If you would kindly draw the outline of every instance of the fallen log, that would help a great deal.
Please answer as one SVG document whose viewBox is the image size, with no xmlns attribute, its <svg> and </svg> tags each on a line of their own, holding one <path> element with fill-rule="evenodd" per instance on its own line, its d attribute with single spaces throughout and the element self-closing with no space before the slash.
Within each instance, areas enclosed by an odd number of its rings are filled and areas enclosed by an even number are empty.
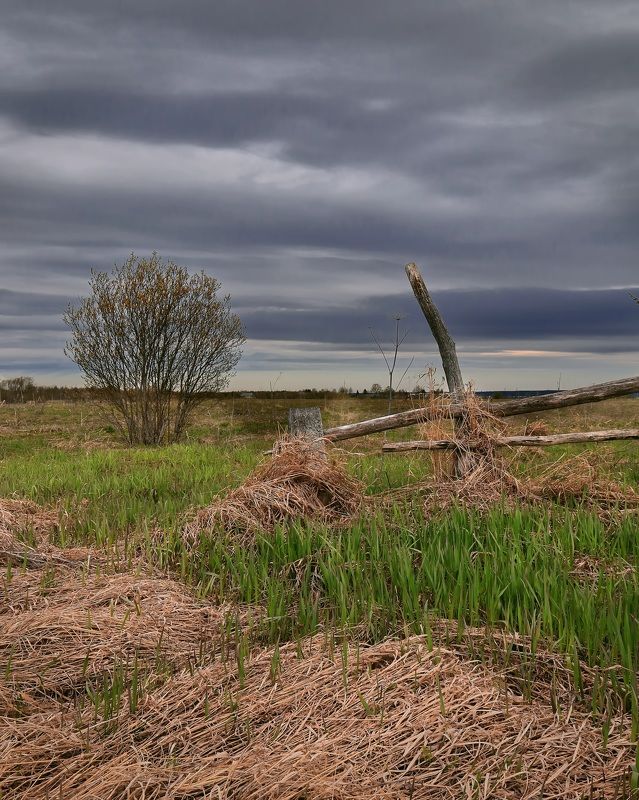
<svg viewBox="0 0 639 800">
<path fill-rule="evenodd" d="M 560 391 L 534 397 L 521 398 L 487 403 L 487 407 L 494 416 L 506 417 L 526 414 L 600 401 L 639 392 L 639 376 L 617 380 L 571 390 Z M 431 411 L 427 408 L 419 408 L 381 417 L 326 429 L 323 437 L 330 441 L 338 441 L 427 422 L 431 417 Z M 446 410 L 450 417 L 454 419 L 462 417 L 465 409 L 464 405 L 453 402 Z M 441 409 L 438 409 L 438 416 L 441 416 Z"/>
<path fill-rule="evenodd" d="M 639 429 L 613 429 L 601 431 L 579 432 L 535 436 L 529 435 L 494 437 L 492 441 L 496 447 L 515 447 L 519 446 L 536 447 L 578 443 L 586 443 L 622 440 L 639 439 Z M 452 440 L 418 440 L 393 443 L 387 443 L 382 446 L 382 452 L 401 452 L 421 450 L 452 450 L 457 449 L 457 443 Z"/>
</svg>

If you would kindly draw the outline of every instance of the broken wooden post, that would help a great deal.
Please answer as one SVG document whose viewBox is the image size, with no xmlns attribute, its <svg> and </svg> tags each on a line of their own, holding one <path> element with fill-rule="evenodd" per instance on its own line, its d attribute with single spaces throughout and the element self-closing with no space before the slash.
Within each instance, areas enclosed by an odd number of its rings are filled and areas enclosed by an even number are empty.
<svg viewBox="0 0 639 800">
<path fill-rule="evenodd" d="M 436 306 L 432 300 L 419 270 L 413 262 L 404 267 L 413 291 L 438 346 L 450 394 L 453 401 L 461 406 L 461 417 L 454 419 L 455 433 L 463 440 L 468 434 L 468 420 L 465 411 L 465 387 L 456 351 L 456 346 Z M 471 451 L 457 449 L 454 454 L 454 474 L 458 477 L 462 477 L 473 471 L 477 465 L 477 457 Z"/>
<path fill-rule="evenodd" d="M 426 319 L 438 346 L 450 394 L 459 402 L 463 402 L 465 389 L 454 341 L 448 331 L 439 311 L 433 302 L 418 268 L 413 262 L 405 266 L 405 270 L 415 296 Z"/>
<path fill-rule="evenodd" d="M 325 441 L 320 407 L 312 407 L 308 408 L 289 408 L 289 432 L 291 436 L 307 440 L 313 449 L 321 452 L 325 452 Z"/>
</svg>

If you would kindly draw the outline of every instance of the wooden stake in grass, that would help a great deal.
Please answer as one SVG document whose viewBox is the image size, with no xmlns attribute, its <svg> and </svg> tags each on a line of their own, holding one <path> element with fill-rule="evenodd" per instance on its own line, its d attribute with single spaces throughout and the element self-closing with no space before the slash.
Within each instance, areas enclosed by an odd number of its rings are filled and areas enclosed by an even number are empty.
<svg viewBox="0 0 639 800">
<path fill-rule="evenodd" d="M 289 408 L 289 433 L 292 437 L 307 440 L 311 449 L 325 454 L 325 447 L 323 425 L 320 407 L 312 407 L 310 408 Z"/>
<path fill-rule="evenodd" d="M 462 406 L 461 417 L 454 420 L 456 438 L 463 440 L 464 436 L 468 429 L 468 419 L 463 410 L 465 403 L 465 387 L 456 351 L 456 346 L 436 306 L 431 298 L 419 269 L 413 262 L 404 267 L 412 289 L 438 346 L 450 394 L 454 402 Z M 457 449 L 454 456 L 454 473 L 456 477 L 462 477 L 475 470 L 477 458 L 472 452 Z"/>
</svg>

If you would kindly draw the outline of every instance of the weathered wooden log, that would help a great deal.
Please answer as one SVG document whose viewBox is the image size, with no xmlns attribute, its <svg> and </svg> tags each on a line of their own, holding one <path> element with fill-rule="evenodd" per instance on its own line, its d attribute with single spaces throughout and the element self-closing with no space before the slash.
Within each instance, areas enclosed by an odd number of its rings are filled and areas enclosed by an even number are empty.
<svg viewBox="0 0 639 800">
<path fill-rule="evenodd" d="M 600 401 L 630 394 L 639 391 L 639 375 L 634 377 L 626 378 L 574 389 L 555 392 L 534 397 L 523 398 L 494 402 L 490 404 L 490 412 L 501 417 L 526 414 Z"/>
<path fill-rule="evenodd" d="M 496 437 L 492 440 L 495 446 L 502 447 L 536 447 L 580 443 L 588 443 L 621 440 L 639 439 L 639 429 L 612 429 L 610 430 L 583 432 L 574 432 L 539 436 L 527 435 Z M 458 447 L 453 440 L 418 440 L 393 443 L 387 443 L 382 446 L 383 452 L 401 452 L 421 450 L 453 450 Z"/>
<path fill-rule="evenodd" d="M 405 270 L 412 289 L 415 296 L 438 346 L 450 394 L 457 400 L 462 401 L 464 393 L 464 383 L 456 351 L 456 346 L 443 320 L 439 311 L 431 298 L 419 269 L 413 262 L 405 266 Z"/>
<path fill-rule="evenodd" d="M 532 397 L 490 402 L 486 405 L 492 414 L 499 417 L 522 415 L 576 405 L 595 402 L 639 392 L 639 376 L 589 386 Z M 324 433 L 325 438 L 332 441 L 344 440 L 427 422 L 432 416 L 429 408 L 418 408 L 390 415 L 327 429 Z M 453 418 L 461 417 L 464 406 L 454 402 L 445 411 Z"/>
<path fill-rule="evenodd" d="M 289 432 L 292 436 L 308 440 L 312 448 L 321 452 L 325 452 L 325 444 L 323 426 L 320 407 L 311 407 L 309 408 L 289 408 Z"/>
<path fill-rule="evenodd" d="M 460 404 L 462 412 L 454 421 L 454 426 L 457 436 L 462 440 L 468 433 L 468 420 L 464 412 L 465 394 L 465 387 L 456 351 L 455 343 L 444 322 L 439 311 L 431 298 L 419 269 L 413 262 L 404 267 L 414 294 L 438 346 L 439 351 L 450 394 L 454 401 Z M 476 455 L 468 451 L 458 451 L 454 457 L 454 472 L 457 477 L 462 477 L 475 469 L 477 460 Z"/>
</svg>

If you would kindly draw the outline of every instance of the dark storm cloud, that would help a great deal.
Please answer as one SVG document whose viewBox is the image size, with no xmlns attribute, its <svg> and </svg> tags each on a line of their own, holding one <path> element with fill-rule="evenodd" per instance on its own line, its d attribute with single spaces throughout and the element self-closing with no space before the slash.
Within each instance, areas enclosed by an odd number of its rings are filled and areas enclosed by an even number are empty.
<svg viewBox="0 0 639 800">
<path fill-rule="evenodd" d="M 366 350 L 369 324 L 380 330 L 395 311 L 406 314 L 411 328 L 422 329 L 401 268 L 406 261 L 418 260 L 465 350 L 535 341 L 573 351 L 619 352 L 632 340 L 636 310 L 618 287 L 637 285 L 639 236 L 639 13 L 635 2 L 585 0 L 404 2 L 257 0 L 141 0 L 127 4 L 4 0 L 0 50 L 0 248 L 0 322 L 11 357 L 39 361 L 31 331 L 59 331 L 60 301 L 85 293 L 89 268 L 108 269 L 132 250 L 144 255 L 151 250 L 219 276 L 256 342 L 306 342 Z M 260 350 L 262 364 L 298 363 L 298 354 Z M 59 366 L 59 339 L 39 344 Z"/>
<path fill-rule="evenodd" d="M 639 31 L 630 31 L 622 29 L 569 42 L 535 62 L 519 76 L 516 85 L 530 95 L 542 101 L 577 103 L 586 95 L 591 97 L 603 94 L 611 95 L 636 92 L 639 73 Z"/>
<path fill-rule="evenodd" d="M 60 315 L 66 307 L 67 299 L 56 295 L 28 292 L 12 291 L 0 288 L 0 317 L 5 316 L 26 316 L 38 318 L 44 315 Z"/>
<path fill-rule="evenodd" d="M 475 344 L 480 348 L 499 341 L 505 346 L 522 340 L 539 342 L 540 347 L 546 347 L 549 339 L 573 340 L 575 349 L 593 349 L 600 353 L 612 350 L 635 350 L 639 344 L 639 314 L 625 291 L 559 291 L 530 288 L 484 291 L 443 291 L 436 294 L 437 304 L 456 340 L 463 348 Z M 394 317 L 401 316 L 401 329 L 408 333 L 407 341 L 412 347 L 432 344 L 431 336 L 413 298 L 404 293 L 393 296 L 363 298 L 356 306 L 342 308 L 304 309 L 281 307 L 274 309 L 261 308 L 243 313 L 248 335 L 254 339 L 299 340 L 337 344 L 347 347 L 374 347 L 371 332 L 387 343 L 392 337 L 395 328 Z"/>
</svg>

